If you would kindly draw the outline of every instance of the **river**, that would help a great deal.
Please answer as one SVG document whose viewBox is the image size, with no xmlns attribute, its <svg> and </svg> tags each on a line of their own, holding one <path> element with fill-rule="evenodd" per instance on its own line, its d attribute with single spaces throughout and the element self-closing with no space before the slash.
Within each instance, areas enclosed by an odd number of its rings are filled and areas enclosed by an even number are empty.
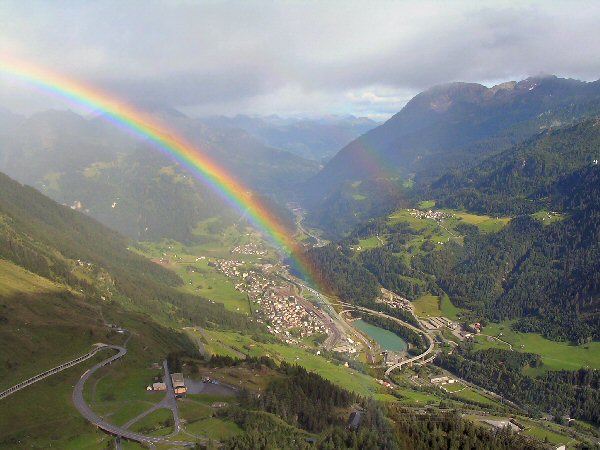
<svg viewBox="0 0 600 450">
<path fill-rule="evenodd" d="M 406 351 L 407 345 L 405 341 L 394 333 L 390 331 L 370 324 L 360 319 L 352 322 L 352 325 L 366 334 L 374 340 L 381 348 L 383 350 L 398 352 Z"/>
</svg>

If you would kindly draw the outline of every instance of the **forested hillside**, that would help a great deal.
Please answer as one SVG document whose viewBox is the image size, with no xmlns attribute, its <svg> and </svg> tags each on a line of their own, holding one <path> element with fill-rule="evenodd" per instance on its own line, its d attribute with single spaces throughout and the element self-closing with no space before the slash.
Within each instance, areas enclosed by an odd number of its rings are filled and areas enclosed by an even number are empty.
<svg viewBox="0 0 600 450">
<path fill-rule="evenodd" d="M 93 219 L 54 202 L 31 187 L 23 186 L 0 173 L 0 229 L 0 256 L 42 277 L 65 284 L 98 301 L 116 302 L 154 316 L 158 321 L 175 321 L 184 323 L 192 319 L 196 325 L 218 323 L 222 326 L 243 329 L 251 325 L 240 315 L 226 312 L 222 306 L 176 290 L 182 282 L 177 275 L 128 250 L 125 238 L 110 230 Z"/>
<path fill-rule="evenodd" d="M 308 202 L 320 202 L 345 182 L 422 172 L 431 175 L 510 147 L 547 127 L 578 122 L 587 117 L 593 117 L 599 113 L 600 85 L 555 77 L 542 77 L 500 84 L 491 88 L 473 83 L 452 83 L 433 87 L 415 96 L 404 108 L 385 123 L 344 147 L 306 187 Z"/>
<path fill-rule="evenodd" d="M 563 177 L 600 159 L 600 123 L 596 118 L 572 126 L 545 131 L 529 140 L 499 154 L 485 160 L 475 167 L 461 171 L 451 171 L 433 183 L 429 196 L 436 198 L 439 205 L 497 215 L 513 215 L 533 213 L 543 208 L 553 209 L 557 208 L 556 190 L 553 185 Z"/>
<path fill-rule="evenodd" d="M 537 331 L 555 339 L 568 339 L 577 342 L 600 338 L 600 265 L 600 165 L 589 164 L 585 167 L 550 184 L 552 178 L 547 178 L 543 190 L 547 193 L 549 206 L 563 214 L 562 218 L 546 225 L 540 220 L 527 216 L 517 217 L 499 233 L 487 236 L 476 234 L 466 237 L 463 245 L 453 244 L 422 259 L 422 270 L 435 274 L 441 287 L 447 291 L 458 304 L 483 312 L 494 319 L 521 318 L 516 327 L 523 331 Z M 581 148 L 594 148 L 594 142 L 578 141 L 579 145 L 572 146 L 576 156 Z M 508 205 L 510 196 L 504 196 L 499 192 L 492 193 L 499 198 L 505 198 Z M 569 159 L 567 152 L 563 159 Z M 576 161 L 575 155 L 570 160 Z"/>
</svg>

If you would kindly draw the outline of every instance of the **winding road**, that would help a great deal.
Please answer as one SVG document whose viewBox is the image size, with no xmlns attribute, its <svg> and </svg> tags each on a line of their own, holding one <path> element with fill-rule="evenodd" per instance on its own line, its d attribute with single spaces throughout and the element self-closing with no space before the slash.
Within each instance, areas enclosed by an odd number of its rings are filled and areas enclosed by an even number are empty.
<svg viewBox="0 0 600 450">
<path fill-rule="evenodd" d="M 426 358 L 429 354 L 433 352 L 435 345 L 433 338 L 428 334 L 422 330 L 412 325 L 397 318 L 378 311 L 372 310 L 368 308 L 350 304 L 343 302 L 339 303 L 346 308 L 365 312 L 392 320 L 409 329 L 424 336 L 428 340 L 429 346 L 424 352 L 416 356 L 400 362 L 390 367 L 386 370 L 385 375 L 388 376 L 394 369 L 400 369 L 405 365 L 421 360 L 425 363 L 432 361 L 434 358 Z"/>
<path fill-rule="evenodd" d="M 186 446 L 191 447 L 195 445 L 194 442 L 172 440 L 161 437 L 157 437 L 149 436 L 133 432 L 125 428 L 109 423 L 99 416 L 88 406 L 83 397 L 84 386 L 87 380 L 98 370 L 120 359 L 127 353 L 127 349 L 123 346 L 111 345 L 107 345 L 102 348 L 116 350 L 118 352 L 109 358 L 97 364 L 85 372 L 78 381 L 74 389 L 72 397 L 74 405 L 81 415 L 98 428 L 112 435 L 151 446 L 155 444 L 167 444 L 175 446 Z M 180 426 L 178 417 L 176 417 L 176 427 L 179 432 Z"/>
</svg>

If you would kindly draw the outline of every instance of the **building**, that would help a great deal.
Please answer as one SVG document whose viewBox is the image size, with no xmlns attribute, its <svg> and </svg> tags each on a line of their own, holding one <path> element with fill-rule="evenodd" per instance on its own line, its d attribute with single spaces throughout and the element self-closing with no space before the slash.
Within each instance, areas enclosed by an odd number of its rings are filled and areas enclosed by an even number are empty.
<svg viewBox="0 0 600 450">
<path fill-rule="evenodd" d="M 152 390 L 155 391 L 166 391 L 166 384 L 162 382 L 152 383 Z"/>
<path fill-rule="evenodd" d="M 448 376 L 438 375 L 433 375 L 431 376 L 430 377 L 430 382 L 433 384 L 444 383 L 448 382 L 449 378 Z"/>
<path fill-rule="evenodd" d="M 503 429 L 508 428 L 515 432 L 519 432 L 523 430 L 509 420 L 486 420 L 483 422 L 495 428 L 499 429 Z"/>
<path fill-rule="evenodd" d="M 401 362 L 404 358 L 403 353 L 390 351 L 388 351 L 384 353 L 385 363 L 388 366 L 392 366 Z"/>
<path fill-rule="evenodd" d="M 173 373 L 171 376 L 174 392 L 177 395 L 184 395 L 187 393 L 187 389 L 185 385 L 184 378 L 182 373 Z"/>
</svg>

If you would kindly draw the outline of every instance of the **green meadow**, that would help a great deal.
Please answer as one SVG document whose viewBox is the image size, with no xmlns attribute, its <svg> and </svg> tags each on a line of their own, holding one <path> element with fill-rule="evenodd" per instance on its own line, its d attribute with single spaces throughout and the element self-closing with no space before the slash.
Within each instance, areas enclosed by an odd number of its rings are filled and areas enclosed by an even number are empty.
<svg viewBox="0 0 600 450">
<path fill-rule="evenodd" d="M 453 305 L 449 297 L 445 294 L 441 297 L 428 294 L 423 296 L 412 302 L 415 308 L 416 315 L 420 317 L 446 317 L 452 320 L 458 320 L 458 318 L 461 313 L 461 309 Z"/>
<path fill-rule="evenodd" d="M 381 389 L 372 377 L 329 361 L 323 357 L 311 353 L 301 348 L 290 346 L 280 343 L 265 343 L 254 341 L 251 337 L 231 332 L 207 330 L 212 339 L 206 345 L 217 354 L 220 350 L 220 346 L 224 345 L 239 352 L 252 356 L 268 355 L 277 361 L 285 361 L 289 363 L 300 365 L 345 388 L 368 397 L 377 394 Z"/>
<path fill-rule="evenodd" d="M 492 323 L 483 328 L 483 334 L 497 337 L 512 345 L 513 351 L 528 352 L 539 354 L 542 358 L 543 366 L 536 369 L 527 369 L 528 373 L 535 375 L 547 370 L 575 370 L 586 367 L 600 369 L 600 342 L 592 342 L 580 345 L 572 345 L 567 342 L 551 341 L 536 333 L 522 333 L 512 330 L 510 320 L 496 324 Z M 483 349 L 492 347 L 508 349 L 507 345 L 497 341 L 490 341 L 484 336 L 478 335 L 476 339 L 476 348 Z"/>
</svg>

